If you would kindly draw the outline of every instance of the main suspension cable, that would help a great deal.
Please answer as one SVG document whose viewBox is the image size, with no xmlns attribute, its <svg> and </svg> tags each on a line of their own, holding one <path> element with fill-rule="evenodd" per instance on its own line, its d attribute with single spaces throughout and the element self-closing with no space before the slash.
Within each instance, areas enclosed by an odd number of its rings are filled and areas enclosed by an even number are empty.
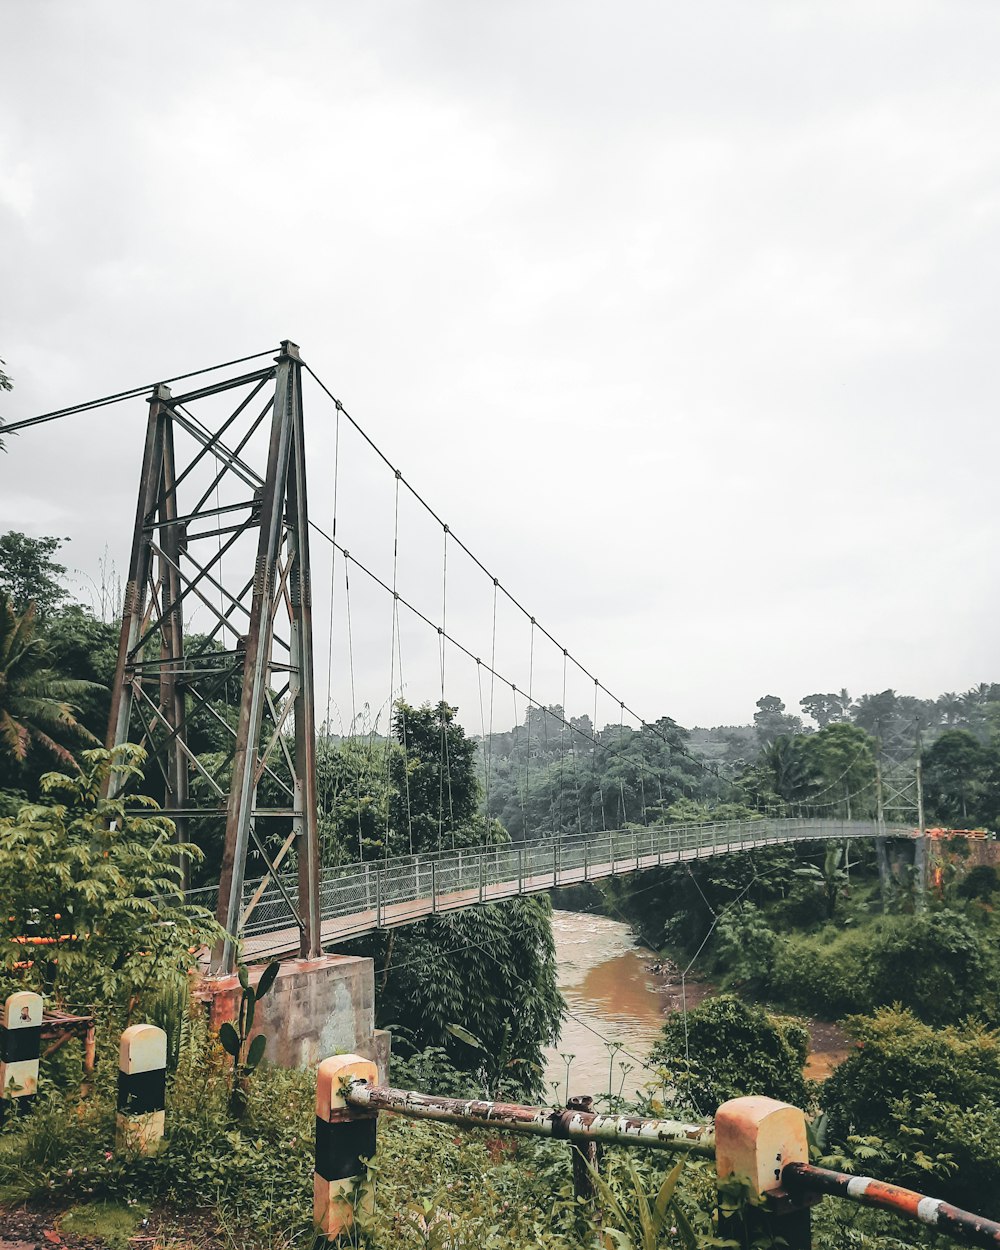
<svg viewBox="0 0 1000 1250">
<path fill-rule="evenodd" d="M 163 385 L 227 368 L 272 354 L 279 348 L 271 348 L 229 361 L 167 378 L 160 378 L 155 381 L 114 394 L 9 423 L 0 422 L 0 433 L 8 435 L 33 426 L 107 406 L 148 393 L 159 385 Z"/>
</svg>

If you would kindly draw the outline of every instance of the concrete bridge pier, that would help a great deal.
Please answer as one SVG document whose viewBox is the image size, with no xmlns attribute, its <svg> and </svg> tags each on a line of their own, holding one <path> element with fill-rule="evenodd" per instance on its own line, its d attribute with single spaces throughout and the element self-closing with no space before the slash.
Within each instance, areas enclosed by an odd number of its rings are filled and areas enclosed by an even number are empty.
<svg viewBox="0 0 1000 1250">
<path fill-rule="evenodd" d="M 326 954 L 314 959 L 283 960 L 271 991 L 257 1003 L 253 1033 L 267 1036 L 266 1060 L 288 1069 L 312 1067 L 331 1054 L 354 1053 L 376 1063 L 381 1083 L 388 1079 L 390 1034 L 374 1028 L 374 964 L 371 958 Z M 204 976 L 194 989 L 195 997 L 205 1004 L 211 1029 L 217 1030 L 223 1022 L 237 1018 L 242 991 L 237 975 Z M 256 985 L 266 965 L 262 963 L 249 967 L 250 985 Z"/>
</svg>

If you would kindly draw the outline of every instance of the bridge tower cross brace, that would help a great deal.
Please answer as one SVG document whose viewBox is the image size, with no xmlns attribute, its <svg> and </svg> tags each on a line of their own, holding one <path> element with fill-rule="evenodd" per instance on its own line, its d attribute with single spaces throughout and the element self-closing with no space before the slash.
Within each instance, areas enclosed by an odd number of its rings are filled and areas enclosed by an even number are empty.
<svg viewBox="0 0 1000 1250">
<path fill-rule="evenodd" d="M 225 825 L 216 915 L 228 936 L 212 953 L 212 972 L 225 975 L 235 968 L 238 940 L 269 882 L 275 883 L 300 934 L 300 956 L 313 959 L 321 953 L 312 615 L 300 354 L 296 345 L 286 339 L 272 365 L 177 396 L 161 384 L 152 392 L 106 743 L 139 742 L 150 755 L 150 775 L 162 785 L 164 811 L 176 822 L 178 842 L 189 841 L 189 828 Z M 229 744 L 228 753 L 212 767 L 188 745 L 194 715 L 221 729 Z M 258 532 L 251 575 L 237 591 L 223 574 L 223 556 L 234 561 L 240 538 L 249 561 L 253 530 Z M 236 410 L 208 424 L 190 410 L 200 402 L 232 393 Z M 194 607 L 207 614 L 214 629 L 195 641 L 185 632 L 184 613 Z M 255 471 L 248 450 L 256 433 L 260 443 L 270 418 L 265 467 Z M 246 899 L 248 853 L 261 859 L 265 875 Z M 296 896 L 286 886 L 279 868 L 293 847 L 298 880 Z M 238 712 L 223 716 L 216 700 L 225 688 L 239 688 Z M 265 778 L 277 805 L 259 807 L 257 790 Z M 220 482 L 244 497 L 220 505 Z M 190 457 L 177 461 L 178 435 L 193 445 Z M 126 783 L 115 775 L 108 790 L 118 794 Z M 208 466 L 215 472 L 206 491 L 201 489 Z M 183 508 L 184 487 L 197 500 Z M 204 477 L 192 492 L 196 470 Z"/>
</svg>

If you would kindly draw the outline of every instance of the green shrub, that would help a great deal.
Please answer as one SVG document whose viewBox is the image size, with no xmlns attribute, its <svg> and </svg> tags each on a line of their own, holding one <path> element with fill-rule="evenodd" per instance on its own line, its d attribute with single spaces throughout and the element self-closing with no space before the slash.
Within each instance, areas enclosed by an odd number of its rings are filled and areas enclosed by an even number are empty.
<svg viewBox="0 0 1000 1250">
<path fill-rule="evenodd" d="M 801 1071 L 808 1053 L 808 1034 L 802 1026 L 769 1014 L 761 1008 L 747 1004 L 732 995 L 722 995 L 704 1002 L 684 1016 L 679 1013 L 671 1015 L 664 1026 L 662 1039 L 653 1050 L 653 1060 L 664 1065 L 671 1073 L 678 1090 L 703 1114 L 713 1114 L 718 1105 L 734 1097 L 757 1094 L 769 1095 L 805 1108 L 811 1104 L 811 1091 Z"/>
<path fill-rule="evenodd" d="M 819 933 L 808 937 L 784 937 L 778 945 L 768 991 L 774 1000 L 803 1011 L 835 1019 L 852 1012 L 864 1011 L 872 1005 L 872 985 L 871 940 L 865 932 L 841 931 L 828 927 Z"/>
<path fill-rule="evenodd" d="M 923 1019 L 941 1024 L 990 1006 L 985 989 L 991 964 L 984 938 L 967 916 L 954 911 L 942 910 L 909 916 L 885 917 L 864 930 L 838 930 L 829 926 L 813 936 L 785 936 L 778 945 L 767 990 L 773 999 L 794 1008 L 834 1019 L 898 1002 Z"/>
<path fill-rule="evenodd" d="M 917 1019 L 911 1010 L 882 1008 L 870 1016 L 853 1017 L 845 1023 L 859 1045 L 822 1086 L 822 1102 L 830 1117 L 830 1133 L 844 1141 L 850 1136 L 873 1137 L 884 1143 L 890 1156 L 887 1173 L 897 1179 L 926 1180 L 927 1171 L 935 1171 L 935 1193 L 985 1214 L 1000 1215 L 1000 1036 L 972 1020 L 937 1030 Z M 865 1160 L 865 1170 L 878 1167 L 877 1156 Z"/>
</svg>

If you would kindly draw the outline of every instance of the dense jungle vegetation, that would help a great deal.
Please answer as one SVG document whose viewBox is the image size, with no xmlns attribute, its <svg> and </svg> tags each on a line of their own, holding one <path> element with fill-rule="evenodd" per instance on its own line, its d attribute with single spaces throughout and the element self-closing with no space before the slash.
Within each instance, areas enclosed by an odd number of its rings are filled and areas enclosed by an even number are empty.
<svg viewBox="0 0 1000 1250">
<path fill-rule="evenodd" d="M 138 792 L 158 792 L 148 761 L 132 750 L 101 750 L 117 648 L 114 595 L 100 594 L 97 611 L 69 599 L 57 540 L 11 532 L 0 537 L 0 993 L 35 987 L 55 1006 L 92 1010 L 99 1020 L 99 1074 L 82 1101 L 79 1051 L 69 1045 L 44 1062 L 43 1092 L 35 1112 L 0 1131 L 0 1207 L 28 1200 L 73 1207 L 80 1228 L 101 1201 L 128 1229 L 149 1210 L 163 1231 L 200 1219 L 207 1245 L 308 1245 L 313 1123 L 311 1077 L 262 1067 L 254 1079 L 246 1121 L 234 1125 L 227 1110 L 227 1060 L 187 1001 L 191 950 L 218 935 L 212 916 L 179 903 L 152 903 L 177 881 L 169 824 L 153 807 L 137 818 L 100 794 L 108 768 L 124 771 Z M 1000 924 L 996 910 L 1000 879 L 980 840 L 940 837 L 925 893 L 898 843 L 857 842 L 779 847 L 612 879 L 587 901 L 628 919 L 645 943 L 721 983 L 726 993 L 667 1023 L 638 1108 L 700 1117 L 737 1093 L 772 1093 L 809 1109 L 817 1152 L 841 1166 L 892 1177 L 1000 1218 Z M 317 757 L 324 863 L 653 823 L 692 823 L 786 813 L 856 818 L 910 819 L 903 779 L 921 765 L 927 824 L 966 829 L 1000 824 L 1000 685 L 924 700 L 885 691 L 852 699 L 846 691 L 805 696 L 796 716 L 775 695 L 762 696 L 748 725 L 685 731 L 666 716 L 638 730 L 566 715 L 563 708 L 532 709 L 523 724 L 481 740 L 467 735 L 449 705 L 395 705 L 391 735 L 322 736 Z M 455 913 L 351 944 L 376 962 L 378 1023 L 393 1027 L 394 1081 L 450 1092 L 541 1098 L 541 1049 L 556 1038 L 561 1017 L 548 898 L 534 896 Z M 611 1152 L 596 1216 L 573 1203 L 564 1149 L 386 1121 L 377 1158 L 378 1202 L 366 1235 L 371 1246 L 570 1246 L 595 1243 L 595 1218 L 624 1245 L 713 1246 L 713 1179 L 707 1164 L 686 1162 L 651 1241 L 642 1203 L 661 1188 L 664 1163 Z M 170 1034 L 169 1146 L 155 1161 L 116 1154 L 113 1145 L 115 1035 L 128 1020 L 161 1021 Z M 816 1216 L 817 1244 L 884 1248 L 947 1242 L 828 1201 Z M 808 1039 L 795 1013 L 844 1020 L 858 1047 L 821 1087 L 802 1077 Z M 191 748 L 206 760 L 226 750 L 219 722 L 235 716 L 233 692 L 223 690 L 211 717 L 191 708 Z M 219 830 L 192 828 L 196 880 L 210 881 L 220 862 Z M 14 937 L 52 934 L 65 940 L 26 962 Z"/>
</svg>

